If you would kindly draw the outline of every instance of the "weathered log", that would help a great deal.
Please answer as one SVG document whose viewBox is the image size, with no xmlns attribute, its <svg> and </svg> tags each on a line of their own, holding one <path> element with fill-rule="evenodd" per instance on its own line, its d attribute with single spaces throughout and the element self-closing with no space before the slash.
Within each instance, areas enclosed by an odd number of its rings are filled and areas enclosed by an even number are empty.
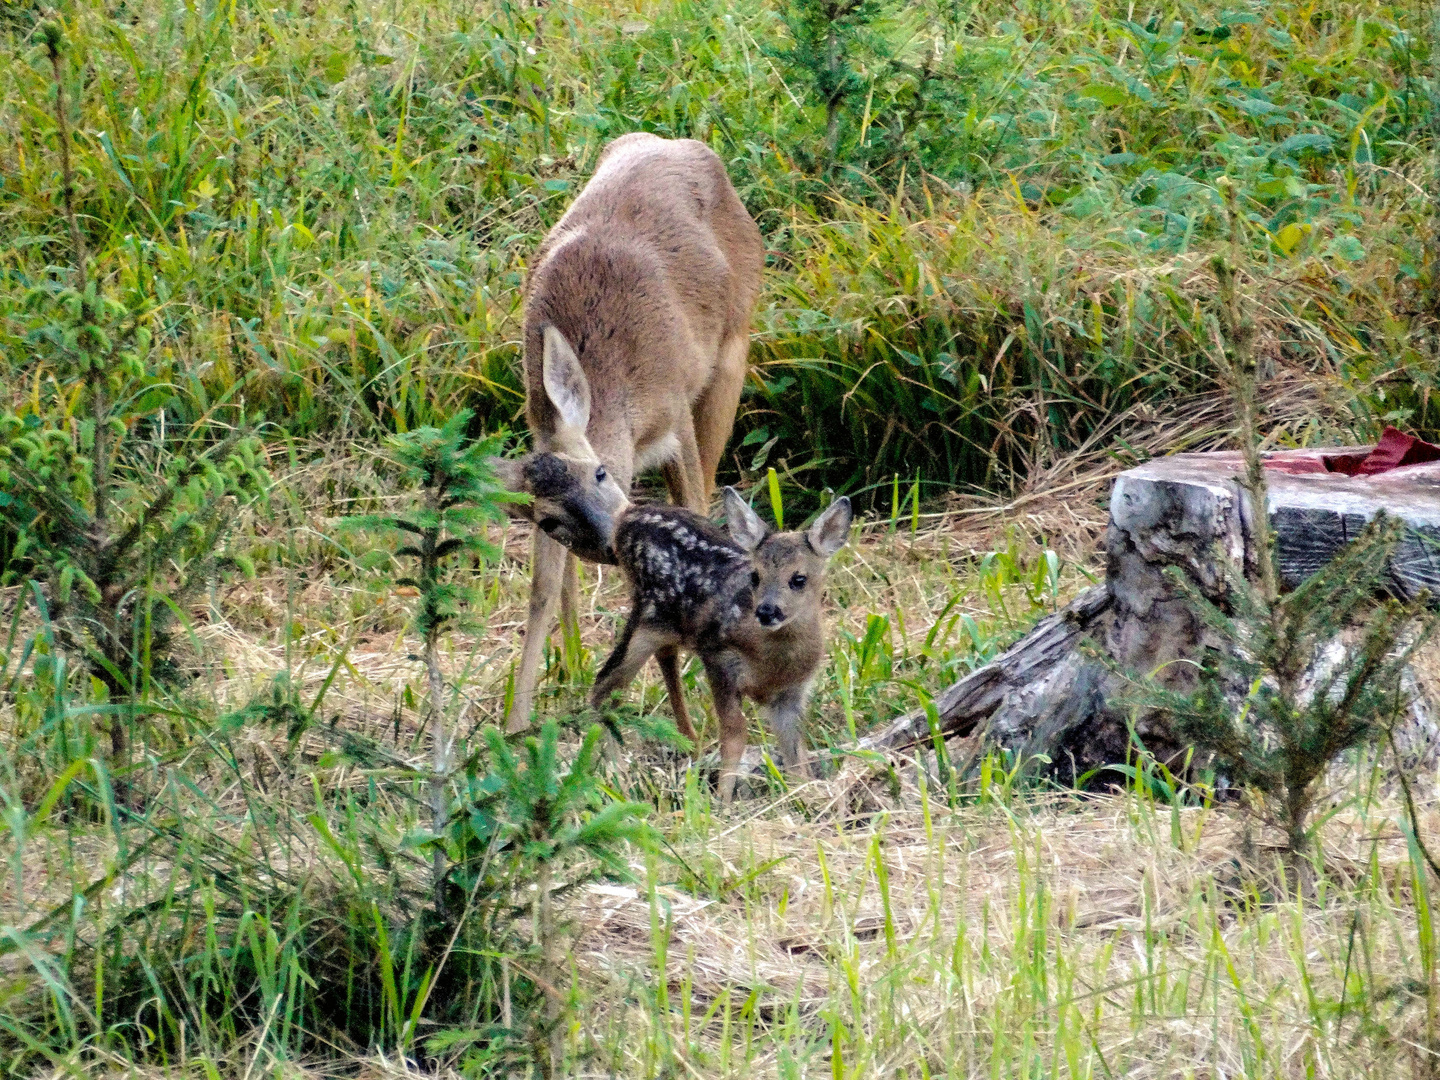
<svg viewBox="0 0 1440 1080">
<path fill-rule="evenodd" d="M 993 660 L 950 686 L 934 702 L 941 732 L 946 739 L 972 734 L 977 724 L 993 715 L 1009 697 L 1044 684 L 1057 667 L 1074 655 L 1079 642 L 1091 632 L 1101 615 L 1109 609 L 1110 598 L 1104 585 L 1087 589 L 1076 600 L 1052 615 L 1044 617 L 1026 637 Z M 920 709 L 904 715 L 858 741 L 857 750 L 900 750 L 931 739 L 932 734 L 926 710 Z"/>
</svg>

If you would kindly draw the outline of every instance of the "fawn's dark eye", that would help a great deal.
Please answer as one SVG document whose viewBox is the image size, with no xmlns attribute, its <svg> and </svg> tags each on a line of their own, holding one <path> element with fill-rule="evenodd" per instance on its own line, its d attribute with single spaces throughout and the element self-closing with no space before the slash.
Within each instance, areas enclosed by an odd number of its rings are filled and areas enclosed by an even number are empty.
<svg viewBox="0 0 1440 1080">
<path fill-rule="evenodd" d="M 607 471 L 603 465 L 597 467 L 595 474 L 595 479 L 597 484 L 603 484 L 603 483 L 607 477 Z"/>
<path fill-rule="evenodd" d="M 750 580 L 752 587 L 758 587 L 760 583 L 760 575 L 757 571 L 753 571 L 750 577 Z"/>
<path fill-rule="evenodd" d="M 806 575 L 802 573 L 797 572 L 792 575 L 789 581 L 790 588 L 797 591 L 803 589 L 808 579 Z"/>
<path fill-rule="evenodd" d="M 561 526 L 562 521 L 555 517 L 546 517 L 539 522 L 539 526 L 544 532 L 548 534 L 552 533 Z"/>
</svg>

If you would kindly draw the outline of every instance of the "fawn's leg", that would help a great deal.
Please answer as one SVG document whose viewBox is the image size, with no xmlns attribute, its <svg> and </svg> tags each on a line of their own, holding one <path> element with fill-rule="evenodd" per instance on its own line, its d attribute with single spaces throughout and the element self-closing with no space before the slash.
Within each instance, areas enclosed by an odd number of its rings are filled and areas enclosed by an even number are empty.
<svg viewBox="0 0 1440 1080">
<path fill-rule="evenodd" d="M 598 673 L 591 697 L 591 705 L 598 708 L 605 704 L 611 694 L 627 686 L 647 660 L 659 650 L 676 646 L 675 635 L 640 624 L 633 618 L 627 622 L 618 639 L 615 648 Z"/>
<path fill-rule="evenodd" d="M 728 805 L 732 803 L 738 780 L 738 768 L 746 746 L 746 724 L 740 704 L 740 697 L 735 680 L 718 664 L 707 663 L 706 668 L 720 725 L 720 742 L 721 760 L 718 790 L 722 804 Z"/>
<path fill-rule="evenodd" d="M 680 672 L 679 650 L 674 645 L 657 650 L 656 657 L 662 672 L 678 730 L 692 743 L 692 752 L 698 749 L 698 735 L 689 716 L 683 692 L 683 687 Z"/>
<path fill-rule="evenodd" d="M 788 777 L 808 779 L 811 774 L 805 754 L 803 742 L 802 723 L 807 687 L 800 687 L 782 693 L 761 709 L 777 739 L 782 767 Z"/>
<path fill-rule="evenodd" d="M 534 532 L 532 552 L 532 586 L 521 657 L 515 679 L 513 700 L 505 721 L 507 730 L 515 731 L 528 725 L 544 645 L 554 624 L 562 589 L 562 578 L 568 551 L 537 528 Z"/>
</svg>

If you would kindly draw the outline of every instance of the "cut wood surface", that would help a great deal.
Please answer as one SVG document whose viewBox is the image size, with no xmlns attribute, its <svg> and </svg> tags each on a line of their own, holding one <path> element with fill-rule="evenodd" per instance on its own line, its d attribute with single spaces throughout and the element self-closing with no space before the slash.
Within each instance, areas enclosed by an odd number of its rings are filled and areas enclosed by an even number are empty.
<svg viewBox="0 0 1440 1080">
<path fill-rule="evenodd" d="M 1352 477 L 1337 473 L 1291 473 L 1267 469 L 1268 507 L 1274 527 L 1281 571 L 1286 584 L 1292 586 L 1317 571 L 1381 512 L 1404 521 L 1407 531 L 1391 562 L 1392 585 L 1408 600 L 1423 591 L 1440 592 L 1440 463 L 1427 463 L 1366 477 Z M 1239 453 L 1180 454 L 1149 462 L 1119 475 L 1112 490 L 1111 521 L 1130 531 L 1151 531 L 1183 541 L 1197 532 L 1227 541 L 1227 555 L 1238 558 L 1243 531 L 1236 528 L 1239 500 L 1237 481 L 1244 464 Z M 1266 456 L 1275 463 L 1334 455 L 1336 449 L 1280 452 Z"/>
</svg>

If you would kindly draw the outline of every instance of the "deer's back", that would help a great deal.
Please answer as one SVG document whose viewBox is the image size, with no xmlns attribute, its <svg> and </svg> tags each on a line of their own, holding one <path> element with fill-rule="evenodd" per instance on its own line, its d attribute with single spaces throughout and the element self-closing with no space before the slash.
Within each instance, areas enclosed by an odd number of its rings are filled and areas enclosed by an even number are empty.
<svg viewBox="0 0 1440 1080">
<path fill-rule="evenodd" d="M 573 346 L 592 386 L 592 423 L 620 413 L 634 414 L 681 397 L 687 406 L 706 388 L 720 341 L 746 332 L 759 289 L 763 250 L 758 230 L 736 195 L 719 158 L 702 143 L 637 133 L 613 141 L 603 154 L 595 174 L 540 247 L 527 282 L 525 364 L 531 427 L 542 433 L 553 418 L 540 380 L 544 325 L 553 323 Z"/>
<path fill-rule="evenodd" d="M 700 636 L 718 634 L 724 624 L 733 622 L 748 605 L 749 558 L 744 550 L 708 520 L 678 506 L 638 507 L 625 515 L 617 527 L 614 546 L 618 563 L 630 583 L 634 608 L 632 617 L 680 636 L 687 647 L 694 649 Z"/>
</svg>

